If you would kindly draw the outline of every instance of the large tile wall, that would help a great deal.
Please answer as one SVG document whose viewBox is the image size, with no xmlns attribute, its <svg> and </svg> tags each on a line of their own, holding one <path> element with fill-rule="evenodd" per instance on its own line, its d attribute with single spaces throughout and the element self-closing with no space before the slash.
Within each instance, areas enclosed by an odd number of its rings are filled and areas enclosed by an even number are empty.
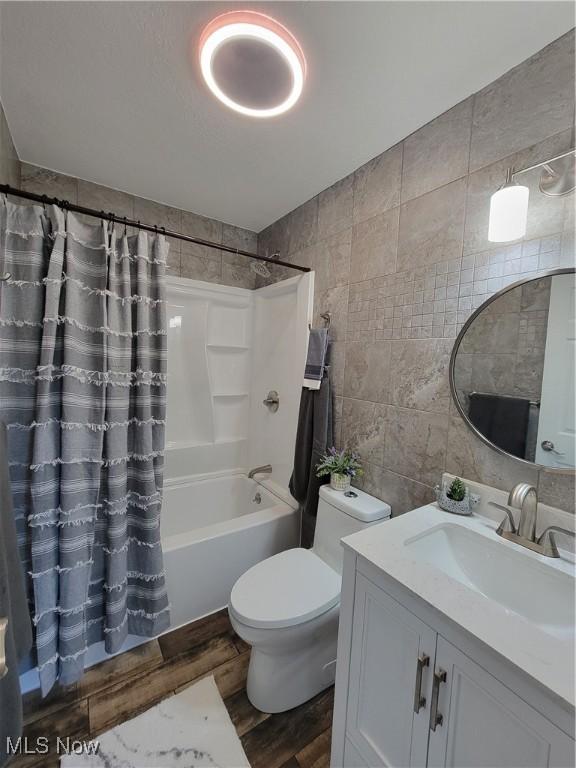
<svg viewBox="0 0 576 768">
<path fill-rule="evenodd" d="M 257 251 L 257 233 L 237 227 L 187 211 L 171 207 L 113 189 L 25 163 L 21 163 L 21 187 L 26 190 L 66 200 L 84 206 L 116 214 L 183 233 L 192 236 L 232 246 L 241 250 Z M 170 244 L 167 273 L 176 276 L 253 289 L 256 282 L 256 275 L 250 268 L 250 259 L 237 254 L 224 252 L 179 240 L 169 239 Z"/>
<path fill-rule="evenodd" d="M 0 102 L 0 183 L 18 187 L 20 183 L 20 164 L 3 108 Z"/>
<path fill-rule="evenodd" d="M 19 187 L 20 183 L 20 162 L 12 138 L 2 105 L 0 102 L 0 184 L 7 184 L 12 186 Z M 0 275 L 4 274 L 3 256 L 0 253 Z"/>
<path fill-rule="evenodd" d="M 503 182 L 507 166 L 524 167 L 574 147 L 574 30 L 477 93 L 465 100 L 267 228 L 258 236 L 261 254 L 280 252 L 282 258 L 316 270 L 315 313 L 331 311 L 333 344 L 332 378 L 336 394 L 338 444 L 358 447 L 366 464 L 365 489 L 390 503 L 396 515 L 433 498 L 433 488 L 444 470 L 506 490 L 521 479 L 538 485 L 541 501 L 574 511 L 574 473 L 562 475 L 536 470 L 499 455 L 472 435 L 450 401 L 447 367 L 454 339 L 473 309 L 498 290 L 519 279 L 557 266 L 574 264 L 574 196 L 553 199 L 538 193 L 538 171 L 523 177 L 530 188 L 529 224 L 525 239 L 501 246 L 487 242 L 489 197 Z M 275 279 L 286 273 L 277 267 Z"/>
</svg>

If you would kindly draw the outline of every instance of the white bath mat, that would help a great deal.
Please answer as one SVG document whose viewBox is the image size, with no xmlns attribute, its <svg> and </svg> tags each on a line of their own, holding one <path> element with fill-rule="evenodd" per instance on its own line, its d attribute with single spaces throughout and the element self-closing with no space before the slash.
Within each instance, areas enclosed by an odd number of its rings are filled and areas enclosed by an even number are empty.
<svg viewBox="0 0 576 768">
<path fill-rule="evenodd" d="M 106 732 L 94 740 L 99 742 L 97 755 L 64 756 L 61 760 L 61 768 L 205 768 L 250 768 L 249 764 L 213 677 L 210 676 L 136 717 Z"/>
</svg>

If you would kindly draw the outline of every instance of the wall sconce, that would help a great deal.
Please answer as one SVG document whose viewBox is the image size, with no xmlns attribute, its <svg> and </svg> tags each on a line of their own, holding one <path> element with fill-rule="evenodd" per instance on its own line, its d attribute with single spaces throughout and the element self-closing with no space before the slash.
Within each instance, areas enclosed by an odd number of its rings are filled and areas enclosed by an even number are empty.
<svg viewBox="0 0 576 768">
<path fill-rule="evenodd" d="M 532 166 L 517 171 L 508 167 L 505 184 L 491 196 L 488 235 L 489 242 L 509 242 L 523 237 L 526 231 L 529 196 L 529 188 L 516 182 L 515 177 L 538 168 L 543 168 L 539 185 L 540 192 L 549 196 L 563 196 L 573 192 L 576 186 L 574 156 L 576 149 L 567 152 Z"/>
</svg>

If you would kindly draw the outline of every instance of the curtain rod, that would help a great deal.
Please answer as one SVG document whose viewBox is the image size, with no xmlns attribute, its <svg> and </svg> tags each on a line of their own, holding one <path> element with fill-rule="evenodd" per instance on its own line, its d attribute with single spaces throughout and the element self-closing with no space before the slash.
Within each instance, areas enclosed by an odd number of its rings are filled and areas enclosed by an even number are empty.
<svg viewBox="0 0 576 768">
<path fill-rule="evenodd" d="M 74 204 L 68 201 L 26 191 L 8 185 L 0 184 L 0 193 L 19 197 L 43 204 L 54 205 L 73 212 L 122 224 L 157 234 L 162 234 L 168 237 L 234 254 L 280 266 L 286 267 L 306 273 L 311 271 L 309 268 L 253 253 L 230 246 L 203 239 L 190 236 L 158 226 L 145 224 L 135 220 L 119 216 L 111 212 L 105 212 Z"/>
</svg>

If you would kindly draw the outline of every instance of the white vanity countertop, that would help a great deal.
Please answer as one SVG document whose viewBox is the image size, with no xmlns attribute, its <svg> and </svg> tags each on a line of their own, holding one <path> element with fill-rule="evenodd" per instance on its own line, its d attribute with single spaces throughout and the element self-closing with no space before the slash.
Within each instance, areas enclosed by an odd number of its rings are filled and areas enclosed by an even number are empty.
<svg viewBox="0 0 576 768">
<path fill-rule="evenodd" d="M 476 514 L 469 517 L 461 517 L 443 511 L 435 504 L 430 504 L 342 539 L 345 547 L 352 550 L 401 584 L 571 705 L 575 705 L 574 684 L 574 634 L 570 631 L 567 636 L 557 636 L 544 631 L 540 626 L 483 594 L 480 590 L 467 586 L 433 565 L 419 559 L 417 549 L 406 545 L 439 526 L 454 525 L 467 529 L 488 539 L 487 545 L 497 544 L 529 557 L 537 568 L 554 569 L 574 577 L 574 565 L 567 560 L 543 557 L 496 536 L 494 521 Z M 513 579 L 516 554 L 512 554 L 509 575 Z M 487 568 L 491 567 L 487 556 Z M 517 589 L 523 589 L 519 582 Z"/>
</svg>

